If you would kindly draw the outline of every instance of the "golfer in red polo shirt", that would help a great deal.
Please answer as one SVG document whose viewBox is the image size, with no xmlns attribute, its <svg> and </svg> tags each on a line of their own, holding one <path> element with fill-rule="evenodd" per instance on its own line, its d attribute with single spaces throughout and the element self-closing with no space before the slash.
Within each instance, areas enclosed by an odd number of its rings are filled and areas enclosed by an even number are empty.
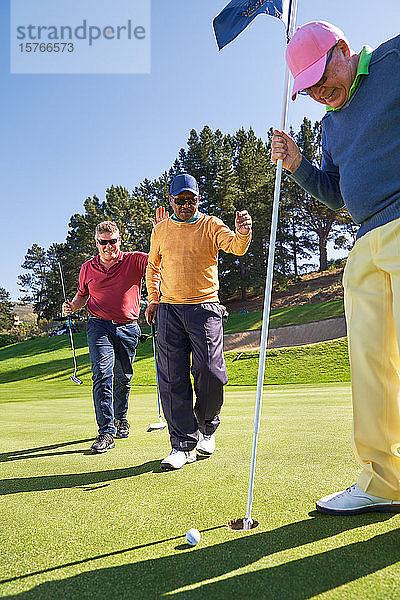
<svg viewBox="0 0 400 600">
<path fill-rule="evenodd" d="M 87 326 L 87 335 L 93 378 L 93 397 L 99 435 L 91 447 L 92 453 L 103 453 L 115 446 L 114 437 L 123 438 L 129 436 L 129 424 L 127 420 L 128 401 L 133 370 L 132 366 L 141 332 L 137 321 L 140 310 L 141 282 L 144 276 L 148 259 L 147 254 L 140 252 L 124 252 L 120 251 L 121 239 L 117 225 L 109 220 L 97 225 L 95 234 L 96 244 L 99 254 L 83 264 L 80 271 L 78 291 L 72 301 L 68 301 L 63 304 L 63 313 L 68 315 L 86 305 L 89 315 Z"/>
</svg>

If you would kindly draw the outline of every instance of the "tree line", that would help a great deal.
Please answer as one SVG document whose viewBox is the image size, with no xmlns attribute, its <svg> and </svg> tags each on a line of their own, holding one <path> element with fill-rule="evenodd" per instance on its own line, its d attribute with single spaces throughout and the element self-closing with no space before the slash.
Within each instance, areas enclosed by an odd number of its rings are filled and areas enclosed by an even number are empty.
<svg viewBox="0 0 400 600">
<path fill-rule="evenodd" d="M 22 267 L 25 271 L 17 279 L 23 295 L 20 300 L 33 303 L 38 319 L 50 319 L 59 313 L 63 299 L 58 263 L 62 264 L 68 297 L 75 295 L 80 265 L 97 253 L 94 238 L 95 227 L 100 221 L 111 220 L 117 222 L 122 238 L 122 250 L 148 252 L 153 216 L 158 205 L 168 206 L 168 190 L 171 179 L 180 172 L 189 172 L 198 180 L 201 194 L 200 211 L 219 217 L 233 229 L 236 210 L 247 209 L 253 218 L 253 240 L 247 254 L 241 257 L 220 253 L 219 264 L 221 300 L 236 295 L 245 301 L 249 292 L 263 291 L 265 280 L 272 209 L 275 169 L 270 159 L 270 144 L 272 129 L 268 133 L 266 143 L 251 130 L 239 129 L 235 134 L 225 134 L 206 126 L 199 132 L 191 130 L 185 149 L 181 148 L 170 169 L 154 180 L 145 179 L 131 191 L 121 186 L 111 186 L 106 191 L 104 201 L 95 196 L 85 198 L 83 213 L 71 215 L 66 241 L 52 244 L 47 250 L 35 243 L 28 249 Z M 279 282 L 300 274 L 300 266 L 318 255 L 320 271 L 328 267 L 327 243 L 333 239 L 336 248 L 349 248 L 354 240 L 355 228 L 346 210 L 333 212 L 306 193 L 285 174 L 282 179 L 281 198 L 275 259 L 275 280 Z M 314 164 L 321 165 L 321 123 L 317 121 L 314 125 L 305 117 L 298 132 L 291 131 L 303 154 Z"/>
</svg>

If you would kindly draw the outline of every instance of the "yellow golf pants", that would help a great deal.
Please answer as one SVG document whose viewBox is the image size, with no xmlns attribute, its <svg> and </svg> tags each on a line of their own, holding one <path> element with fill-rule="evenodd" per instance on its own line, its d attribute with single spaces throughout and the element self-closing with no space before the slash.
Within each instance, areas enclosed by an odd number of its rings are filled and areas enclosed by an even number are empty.
<svg viewBox="0 0 400 600">
<path fill-rule="evenodd" d="M 400 333 L 400 218 L 365 234 L 358 240 L 349 254 L 343 278 L 345 293 L 345 307 L 348 335 L 352 382 L 353 412 L 353 445 L 356 457 L 363 469 L 357 483 L 361 489 L 373 495 L 400 501 L 400 357 L 399 353 Z"/>
</svg>

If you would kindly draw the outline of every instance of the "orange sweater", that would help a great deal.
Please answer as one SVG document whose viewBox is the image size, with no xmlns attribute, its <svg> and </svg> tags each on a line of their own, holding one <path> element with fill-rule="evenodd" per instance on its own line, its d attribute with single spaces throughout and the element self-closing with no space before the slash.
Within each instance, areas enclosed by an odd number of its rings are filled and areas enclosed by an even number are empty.
<svg viewBox="0 0 400 600">
<path fill-rule="evenodd" d="M 149 257 L 146 273 L 146 280 L 149 302 L 154 303 L 161 301 L 165 303 L 188 304 L 196 304 L 204 302 L 218 301 L 218 250 L 237 255 L 244 255 L 248 248 L 251 240 L 251 232 L 246 235 L 231 231 L 219 218 L 200 213 L 199 219 L 194 223 L 177 222 L 169 218 L 157 224 L 153 230 L 151 237 Z"/>
</svg>

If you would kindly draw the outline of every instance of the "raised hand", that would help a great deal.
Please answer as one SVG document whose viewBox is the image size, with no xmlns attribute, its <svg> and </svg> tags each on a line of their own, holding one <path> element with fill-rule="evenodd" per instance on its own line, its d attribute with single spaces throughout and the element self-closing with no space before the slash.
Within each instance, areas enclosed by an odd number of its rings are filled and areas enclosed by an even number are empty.
<svg viewBox="0 0 400 600">
<path fill-rule="evenodd" d="M 155 219 L 151 218 L 151 221 L 153 225 L 153 227 L 158 223 L 168 218 L 169 214 L 167 212 L 165 207 L 161 206 L 159 206 L 156 210 L 156 212 Z"/>
<path fill-rule="evenodd" d="M 244 235 L 248 234 L 251 230 L 252 226 L 252 219 L 246 209 L 242 211 L 236 211 L 235 227 L 238 232 Z"/>
</svg>

